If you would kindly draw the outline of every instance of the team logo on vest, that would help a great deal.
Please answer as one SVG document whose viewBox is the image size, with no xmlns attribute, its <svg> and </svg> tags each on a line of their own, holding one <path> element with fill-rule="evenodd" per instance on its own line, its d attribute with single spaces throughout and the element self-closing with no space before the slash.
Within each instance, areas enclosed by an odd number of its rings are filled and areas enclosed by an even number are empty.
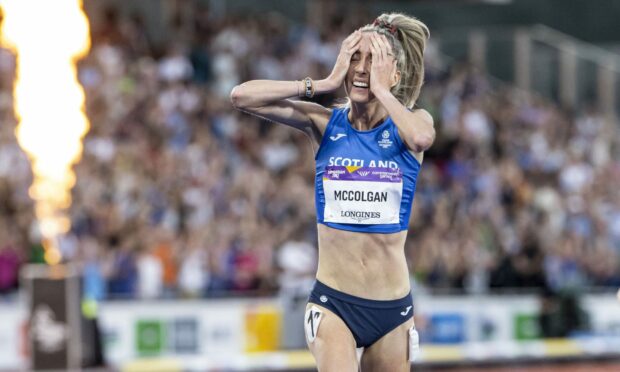
<svg viewBox="0 0 620 372">
<path fill-rule="evenodd" d="M 378 141 L 379 146 L 385 149 L 389 148 L 393 143 L 389 138 L 390 136 L 390 134 L 388 130 L 384 130 L 382 133 L 382 139 Z"/>
<path fill-rule="evenodd" d="M 329 137 L 332 141 L 336 141 L 340 139 L 341 138 L 346 137 L 346 134 L 342 133 L 339 133 L 334 136 L 331 136 Z"/>
</svg>

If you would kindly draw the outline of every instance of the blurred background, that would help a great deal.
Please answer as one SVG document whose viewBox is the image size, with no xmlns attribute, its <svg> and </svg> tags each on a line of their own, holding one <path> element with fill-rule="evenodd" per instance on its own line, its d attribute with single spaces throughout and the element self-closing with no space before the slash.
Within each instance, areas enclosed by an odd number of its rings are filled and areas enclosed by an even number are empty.
<svg viewBox="0 0 620 372">
<path fill-rule="evenodd" d="M 313 370 L 313 360 L 305 348 L 302 319 L 317 260 L 313 149 L 305 135 L 233 110 L 228 96 L 233 86 L 250 79 L 298 80 L 304 77 L 323 78 L 332 70 L 342 39 L 383 12 L 400 11 L 420 18 L 432 31 L 427 49 L 425 85 L 417 105 L 433 114 L 438 135 L 434 146 L 425 154 L 406 246 L 415 303 L 415 317 L 422 344 L 417 370 L 452 370 L 553 371 L 558 362 L 564 370 L 620 370 L 620 305 L 616 293 L 620 287 L 620 54 L 620 0 L 555 0 L 403 1 L 267 0 L 83 0 L 91 45 L 80 56 L 76 72 L 85 96 L 84 109 L 91 129 L 83 133 L 83 150 L 76 164 L 70 204 L 60 209 L 71 225 L 50 240 L 39 217 L 31 186 L 35 178 L 28 158 L 16 137 L 18 121 L 14 91 L 19 63 L 15 46 L 4 43 L 0 51 L 0 370 L 51 367 L 56 363 L 127 370 Z M 21 19 L 28 33 L 43 41 L 67 20 L 41 12 L 41 20 Z M 56 75 L 47 58 L 64 37 L 42 43 L 40 83 L 52 93 L 63 84 L 47 82 Z M 9 0 L 0 2 L 4 36 L 9 35 Z M 328 106 L 344 92 L 314 98 Z M 20 0 L 34 12 L 44 2 Z M 37 303 L 62 302 L 41 310 Z M 48 359 L 56 352 L 63 361 Z"/>
</svg>

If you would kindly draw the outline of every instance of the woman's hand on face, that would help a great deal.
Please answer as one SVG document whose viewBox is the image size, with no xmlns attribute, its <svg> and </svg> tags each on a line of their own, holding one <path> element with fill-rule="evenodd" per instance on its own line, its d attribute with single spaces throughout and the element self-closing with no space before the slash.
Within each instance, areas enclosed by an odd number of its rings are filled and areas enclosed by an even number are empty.
<svg viewBox="0 0 620 372">
<path fill-rule="evenodd" d="M 360 30 L 356 30 L 343 41 L 335 64 L 332 71 L 326 80 L 330 83 L 331 90 L 337 90 L 343 83 L 349 68 L 352 56 L 359 49 L 362 33 Z"/>
<path fill-rule="evenodd" d="M 370 76 L 370 90 L 375 96 L 386 91 L 389 92 L 394 84 L 395 85 L 397 81 L 396 76 L 396 60 L 392 51 L 392 48 L 386 37 L 375 32 L 370 35 L 370 47 L 372 58 L 372 62 Z"/>
</svg>

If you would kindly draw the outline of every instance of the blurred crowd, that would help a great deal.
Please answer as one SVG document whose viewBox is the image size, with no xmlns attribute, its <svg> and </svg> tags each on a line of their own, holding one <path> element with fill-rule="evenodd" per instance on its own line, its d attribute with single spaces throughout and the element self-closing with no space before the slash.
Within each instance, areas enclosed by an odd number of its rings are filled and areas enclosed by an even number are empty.
<svg viewBox="0 0 620 372">
<path fill-rule="evenodd" d="M 306 135 L 232 110 L 228 95 L 235 85 L 250 79 L 296 80 L 306 76 L 327 77 L 343 40 L 351 30 L 371 21 L 374 16 L 363 12 L 346 18 L 334 17 L 319 27 L 295 23 L 275 13 L 253 16 L 215 18 L 207 8 L 196 8 L 191 15 L 191 24 L 176 22 L 165 46 L 152 43 L 139 16 L 124 17 L 109 9 L 94 32 L 91 53 L 80 63 L 79 76 L 87 95 L 86 109 L 92 128 L 85 138 L 83 159 L 75 167 L 77 178 L 69 211 L 73 229 L 59 241 L 64 259 L 79 264 L 84 272 L 86 295 L 91 298 L 144 298 L 263 294 L 309 286 L 316 268 L 316 225 L 313 196 L 314 149 Z M 620 193 L 616 192 L 620 171 L 620 136 L 617 124 L 600 115 L 594 103 L 569 112 L 535 96 L 490 83 L 485 74 L 462 63 L 445 63 L 432 42 L 427 49 L 427 77 L 418 106 L 427 109 L 434 116 L 438 133 L 436 143 L 426 155 L 418 183 L 406 250 L 416 290 L 462 290 L 479 293 L 499 288 L 543 288 L 557 291 L 604 286 L 620 286 Z M 26 262 L 42 262 L 42 250 L 27 189 L 32 179 L 28 162 L 15 140 L 11 92 L 15 61 L 9 51 L 0 50 L 0 294 L 16 289 L 18 268 Z M 316 98 L 321 104 L 331 105 L 341 93 Z"/>
</svg>

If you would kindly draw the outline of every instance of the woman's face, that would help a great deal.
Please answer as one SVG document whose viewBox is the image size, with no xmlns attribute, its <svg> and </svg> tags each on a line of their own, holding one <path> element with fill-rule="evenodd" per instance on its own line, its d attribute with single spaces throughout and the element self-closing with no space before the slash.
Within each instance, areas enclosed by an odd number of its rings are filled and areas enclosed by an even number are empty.
<svg viewBox="0 0 620 372">
<path fill-rule="evenodd" d="M 370 92 L 370 78 L 372 62 L 371 44 L 370 37 L 373 32 L 364 32 L 360 41 L 359 49 L 353 54 L 345 80 L 345 89 L 348 96 L 352 102 L 361 103 L 366 103 L 374 99 L 374 95 Z"/>
<path fill-rule="evenodd" d="M 371 32 L 364 32 L 360 41 L 359 49 L 353 54 L 345 80 L 345 89 L 348 96 L 352 102 L 362 103 L 366 103 L 373 99 L 374 97 L 370 91 L 370 75 L 372 60 L 372 56 L 370 48 L 371 43 L 370 38 Z"/>
</svg>

